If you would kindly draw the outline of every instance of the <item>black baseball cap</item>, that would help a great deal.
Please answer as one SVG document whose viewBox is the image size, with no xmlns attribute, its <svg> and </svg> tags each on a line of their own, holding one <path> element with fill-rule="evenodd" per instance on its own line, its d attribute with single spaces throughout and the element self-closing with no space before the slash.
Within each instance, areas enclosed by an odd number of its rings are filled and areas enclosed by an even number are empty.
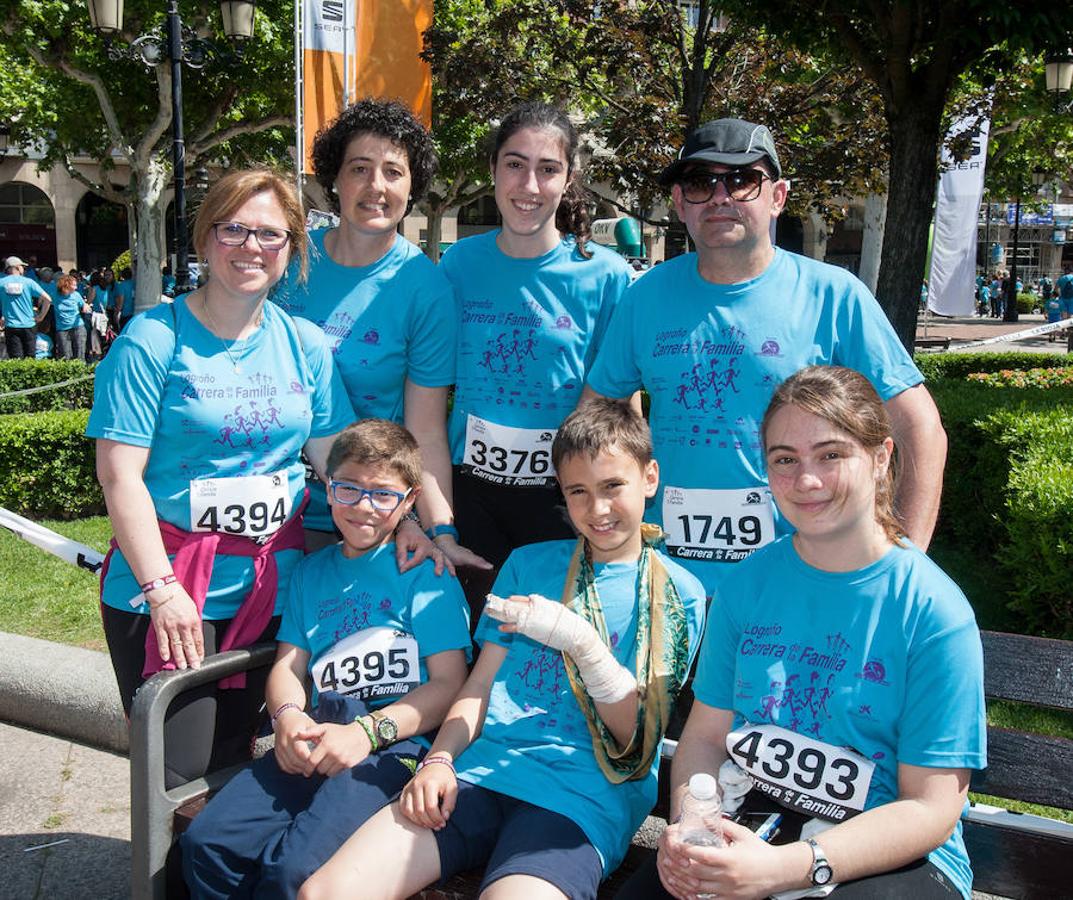
<svg viewBox="0 0 1073 900">
<path fill-rule="evenodd" d="M 748 165 L 765 158 L 772 168 L 776 179 L 781 178 L 782 174 L 772 135 L 768 127 L 732 118 L 724 118 L 705 123 L 692 132 L 688 137 L 676 160 L 669 165 L 660 176 L 660 183 L 667 187 L 675 182 L 690 162 L 706 162 L 734 166 Z"/>
</svg>

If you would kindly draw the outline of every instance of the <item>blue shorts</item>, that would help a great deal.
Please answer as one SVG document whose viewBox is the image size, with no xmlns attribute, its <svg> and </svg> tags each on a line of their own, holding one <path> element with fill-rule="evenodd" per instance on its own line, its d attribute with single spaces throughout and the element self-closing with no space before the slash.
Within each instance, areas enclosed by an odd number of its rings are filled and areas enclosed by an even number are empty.
<svg viewBox="0 0 1073 900">
<path fill-rule="evenodd" d="M 434 832 L 441 862 L 441 885 L 457 873 L 484 866 L 485 872 L 480 888 L 481 893 L 495 881 L 509 875 L 528 875 L 547 881 L 573 900 L 595 900 L 603 872 L 600 857 L 579 826 L 563 815 L 467 782 L 459 781 L 456 806 L 444 829 Z"/>
</svg>

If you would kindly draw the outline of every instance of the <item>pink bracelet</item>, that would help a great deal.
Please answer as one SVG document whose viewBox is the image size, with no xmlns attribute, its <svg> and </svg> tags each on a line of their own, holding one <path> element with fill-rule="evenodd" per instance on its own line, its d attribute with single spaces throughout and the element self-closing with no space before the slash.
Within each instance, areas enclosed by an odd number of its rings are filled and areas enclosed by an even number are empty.
<svg viewBox="0 0 1073 900">
<path fill-rule="evenodd" d="M 172 572 L 163 576 L 148 581 L 140 586 L 141 593 L 147 593 L 153 590 L 159 589 L 177 581 L 176 577 Z"/>
<path fill-rule="evenodd" d="M 296 703 L 288 702 L 281 705 L 270 718 L 270 722 L 273 726 L 280 715 L 284 712 L 290 709 L 301 711 L 301 708 Z"/>
<path fill-rule="evenodd" d="M 453 774 L 457 775 L 455 768 L 451 760 L 446 757 L 437 754 L 437 755 L 427 757 L 420 762 L 416 767 L 416 771 L 419 771 L 428 765 L 435 764 L 442 764 L 447 766 Z"/>
</svg>

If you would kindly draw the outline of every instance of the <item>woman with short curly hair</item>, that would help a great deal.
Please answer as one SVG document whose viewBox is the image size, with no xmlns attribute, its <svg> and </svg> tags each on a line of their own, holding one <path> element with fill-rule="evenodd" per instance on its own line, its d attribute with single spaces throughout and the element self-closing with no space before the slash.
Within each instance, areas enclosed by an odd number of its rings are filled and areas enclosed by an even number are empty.
<svg viewBox="0 0 1073 900">
<path fill-rule="evenodd" d="M 397 232 L 400 222 L 427 191 L 438 164 L 430 135 L 404 104 L 369 98 L 349 106 L 315 138 L 313 152 L 314 171 L 340 221 L 335 227 L 310 233 L 310 272 L 305 285 L 290 277 L 273 298 L 292 315 L 316 322 L 325 331 L 358 418 L 381 417 L 404 424 L 418 440 L 425 468 L 419 510 L 421 522 L 451 564 L 486 566 L 486 562 L 458 545 L 453 521 L 450 462 L 445 424 L 448 392 L 455 375 L 456 312 L 452 288 L 440 270 L 412 243 Z M 323 485 L 310 483 L 312 498 L 306 522 L 310 550 L 335 540 Z"/>
</svg>

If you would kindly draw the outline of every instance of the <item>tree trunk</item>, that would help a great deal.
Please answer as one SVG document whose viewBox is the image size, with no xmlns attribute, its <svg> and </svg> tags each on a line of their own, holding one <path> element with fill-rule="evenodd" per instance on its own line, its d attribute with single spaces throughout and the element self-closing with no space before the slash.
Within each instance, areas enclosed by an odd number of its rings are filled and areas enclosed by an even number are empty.
<svg viewBox="0 0 1073 900">
<path fill-rule="evenodd" d="M 860 263 L 858 276 L 875 295 L 880 264 L 884 235 L 887 200 L 886 194 L 870 194 L 866 197 L 864 215 L 864 225 Z"/>
<path fill-rule="evenodd" d="M 161 222 L 165 213 L 164 192 L 168 169 L 155 155 L 149 161 L 144 170 L 137 173 L 138 194 L 137 205 L 137 274 L 134 312 L 141 312 L 158 304 L 161 299 L 161 273 L 163 258 L 163 249 L 160 244 Z"/>
<path fill-rule="evenodd" d="M 441 204 L 434 205 L 426 204 L 427 223 L 426 230 L 427 237 L 424 252 L 433 262 L 438 262 L 440 258 L 440 246 L 442 234 L 442 225 L 445 209 Z"/>
<path fill-rule="evenodd" d="M 891 145 L 887 207 L 881 263 L 877 281 L 877 299 L 907 350 L 913 351 L 921 284 L 924 276 L 928 237 L 937 187 L 937 162 L 941 136 L 941 103 L 931 108 L 924 100 L 897 114 L 887 113 Z"/>
</svg>

